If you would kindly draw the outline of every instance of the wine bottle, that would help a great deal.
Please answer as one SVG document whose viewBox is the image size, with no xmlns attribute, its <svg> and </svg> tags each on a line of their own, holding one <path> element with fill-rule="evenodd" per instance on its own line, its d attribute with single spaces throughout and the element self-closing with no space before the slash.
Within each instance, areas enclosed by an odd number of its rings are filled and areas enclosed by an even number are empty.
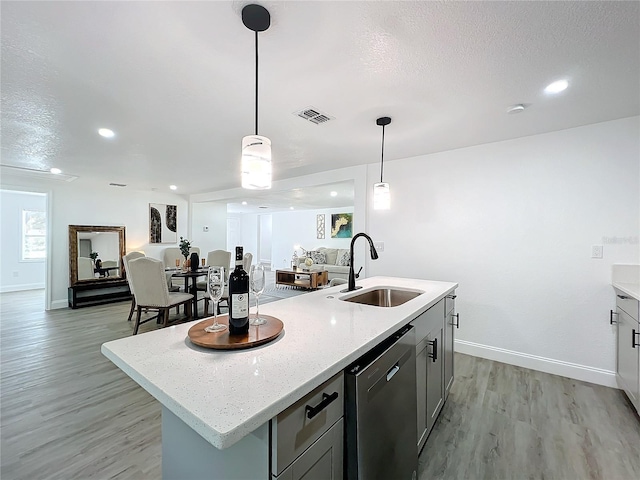
<svg viewBox="0 0 640 480">
<path fill-rule="evenodd" d="M 243 268 L 243 246 L 236 246 L 236 264 L 235 268 L 229 277 L 228 287 L 229 297 L 229 333 L 239 335 L 248 333 L 249 327 L 249 277 Z"/>
</svg>

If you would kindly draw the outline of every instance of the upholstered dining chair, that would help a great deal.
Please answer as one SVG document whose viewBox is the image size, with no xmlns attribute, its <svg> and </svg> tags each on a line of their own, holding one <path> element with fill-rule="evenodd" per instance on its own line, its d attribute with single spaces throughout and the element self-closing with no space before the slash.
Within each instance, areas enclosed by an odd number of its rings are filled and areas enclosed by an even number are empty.
<svg viewBox="0 0 640 480">
<path fill-rule="evenodd" d="M 163 260 L 165 268 L 176 268 L 176 260 L 178 261 L 178 265 L 182 265 L 184 261 L 184 258 L 179 247 L 166 247 L 163 252 Z M 184 279 L 176 278 L 171 279 L 170 273 L 168 278 L 170 291 L 179 291 L 184 285 Z M 200 247 L 191 247 L 189 254 L 196 253 L 200 256 Z"/>
<path fill-rule="evenodd" d="M 252 262 L 253 255 L 250 253 L 245 253 L 243 259 L 243 268 L 245 272 L 249 273 Z"/>
<path fill-rule="evenodd" d="M 218 303 L 218 315 L 220 312 L 220 306 L 222 302 L 226 302 L 228 306 L 228 282 L 231 266 L 231 252 L 223 250 L 214 250 L 207 253 L 207 266 L 220 266 L 225 267 L 225 287 L 221 299 Z M 196 284 L 198 290 L 207 292 L 207 286 L 206 281 L 200 281 Z M 205 311 L 208 311 L 208 298 L 205 294 Z"/>
<path fill-rule="evenodd" d="M 186 293 L 180 293 L 170 292 L 167 285 L 163 262 L 149 257 L 143 257 L 128 261 L 128 271 L 135 296 L 137 307 L 137 314 L 133 334 L 137 334 L 140 324 L 157 318 L 153 317 L 141 322 L 141 314 L 143 309 L 158 311 L 160 320 L 162 319 L 163 326 L 168 326 L 169 310 L 173 307 L 185 306 L 187 320 L 192 319 L 192 303 L 193 295 Z"/>
<path fill-rule="evenodd" d="M 122 258 L 126 275 L 130 290 L 132 294 L 132 300 L 129 315 L 127 320 L 131 321 L 133 314 L 135 310 L 136 304 L 135 294 L 133 285 L 129 278 L 130 276 L 129 271 L 128 262 L 145 256 L 145 254 L 141 252 L 134 251 L 127 254 Z"/>
</svg>

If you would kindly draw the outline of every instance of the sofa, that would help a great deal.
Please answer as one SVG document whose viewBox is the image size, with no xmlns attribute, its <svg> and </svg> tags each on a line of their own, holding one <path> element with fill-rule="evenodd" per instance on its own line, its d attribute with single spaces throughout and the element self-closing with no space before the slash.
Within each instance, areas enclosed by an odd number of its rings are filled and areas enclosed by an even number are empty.
<svg viewBox="0 0 640 480">
<path fill-rule="evenodd" d="M 349 272 L 349 249 L 341 249 L 320 247 L 308 252 L 308 256 L 313 260 L 313 264 L 309 268 L 310 271 L 316 271 L 327 270 L 329 282 L 335 278 L 347 280 Z M 307 257 L 303 256 L 298 258 L 298 266 L 303 266 Z"/>
</svg>

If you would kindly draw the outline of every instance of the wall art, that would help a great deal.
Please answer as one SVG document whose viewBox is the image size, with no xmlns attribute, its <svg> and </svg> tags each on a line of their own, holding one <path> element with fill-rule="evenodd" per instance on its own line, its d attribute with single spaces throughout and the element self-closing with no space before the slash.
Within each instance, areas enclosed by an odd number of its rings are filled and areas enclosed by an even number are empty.
<svg viewBox="0 0 640 480">
<path fill-rule="evenodd" d="M 165 243 L 177 243 L 177 206 L 151 203 L 149 206 L 149 222 L 150 244 Z"/>
<path fill-rule="evenodd" d="M 325 215 L 323 214 L 318 214 L 317 217 L 317 239 L 324 239 L 325 237 Z"/>
<path fill-rule="evenodd" d="M 331 233 L 331 238 L 350 238 L 353 236 L 352 229 L 353 213 L 341 213 L 339 214 L 332 214 Z"/>
</svg>

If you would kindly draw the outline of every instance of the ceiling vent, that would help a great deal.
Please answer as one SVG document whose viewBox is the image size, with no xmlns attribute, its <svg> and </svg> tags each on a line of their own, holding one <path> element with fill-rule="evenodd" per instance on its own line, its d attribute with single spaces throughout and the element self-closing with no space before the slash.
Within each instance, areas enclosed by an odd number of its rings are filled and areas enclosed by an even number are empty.
<svg viewBox="0 0 640 480">
<path fill-rule="evenodd" d="M 315 124 L 322 124 L 335 119 L 335 118 L 313 107 L 307 107 L 303 109 L 295 112 L 293 114 L 311 122 Z"/>
<path fill-rule="evenodd" d="M 128 185 L 124 184 L 115 183 L 111 182 L 113 183 L 109 183 L 110 186 L 119 187 L 125 187 Z"/>
<path fill-rule="evenodd" d="M 6 165 L 0 165 L 2 174 L 9 174 L 24 177 L 46 179 L 60 181 L 72 182 L 78 178 L 78 176 L 70 175 L 62 173 L 58 174 L 54 174 L 47 170 L 42 170 Z"/>
</svg>

